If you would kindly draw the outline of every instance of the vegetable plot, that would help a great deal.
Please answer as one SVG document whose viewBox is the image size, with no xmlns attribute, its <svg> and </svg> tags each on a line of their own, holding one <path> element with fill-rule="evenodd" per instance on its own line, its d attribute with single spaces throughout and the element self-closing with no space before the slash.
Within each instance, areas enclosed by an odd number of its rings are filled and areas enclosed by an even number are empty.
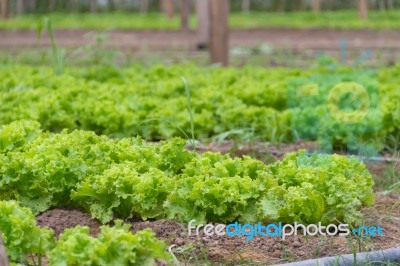
<svg viewBox="0 0 400 266">
<path fill-rule="evenodd" d="M 261 68 L 249 67 L 241 69 L 200 68 L 192 65 L 180 66 L 175 65 L 167 67 L 155 66 L 150 68 L 136 67 L 117 69 L 109 67 L 84 69 L 70 68 L 64 75 L 55 76 L 50 69 L 41 67 L 11 66 L 0 68 L 0 124 L 7 124 L 20 119 L 38 120 L 44 129 L 54 132 L 60 132 L 63 128 L 88 130 L 113 137 L 129 137 L 139 135 L 148 140 L 168 139 L 172 137 L 186 137 L 191 126 L 191 120 L 187 110 L 187 100 L 184 86 L 179 76 L 183 76 L 188 80 L 191 91 L 195 137 L 202 140 L 236 130 L 241 130 L 250 134 L 252 139 L 275 142 L 289 142 L 300 139 L 319 140 L 322 147 L 347 145 L 348 149 L 358 151 L 368 144 L 378 151 L 400 136 L 400 96 L 396 81 L 400 71 L 398 66 L 380 70 L 379 74 L 369 71 L 355 71 L 347 68 L 331 70 L 325 66 L 300 71 L 295 69 L 278 69 L 266 70 Z M 330 93 L 337 85 L 352 79 L 365 88 L 365 95 L 345 95 L 339 99 L 332 98 Z M 362 111 L 368 114 L 353 125 L 347 125 L 343 114 L 357 110 L 362 107 L 358 102 L 368 96 L 367 109 Z M 317 84 L 315 92 L 318 96 L 300 97 L 298 87 Z M 330 111 L 329 108 L 342 110 L 343 112 Z"/>
<path fill-rule="evenodd" d="M 361 207 L 374 204 L 373 179 L 364 164 L 352 157 L 322 154 L 309 155 L 304 151 L 287 154 L 282 160 L 269 165 L 247 156 L 236 158 L 212 152 L 201 154 L 186 149 L 185 131 L 194 123 L 195 137 L 202 140 L 236 130 L 249 130 L 254 138 L 275 142 L 296 140 L 299 135 L 314 139 L 328 135 L 339 123 L 332 123 L 322 114 L 327 105 L 322 92 L 329 91 L 330 83 L 319 88 L 320 96 L 305 99 L 291 98 L 296 93 L 291 90 L 298 80 L 329 74 L 331 70 L 321 67 L 306 71 L 277 69 L 267 72 L 263 69 L 253 68 L 234 69 L 202 68 L 189 65 L 151 68 L 132 67 L 120 71 L 114 68 L 70 69 L 63 75 L 55 76 L 49 68 L 20 66 L 0 67 L 0 211 L 0 231 L 12 263 L 23 263 L 32 258 L 46 257 L 51 265 L 75 264 L 84 265 L 152 265 L 155 259 L 171 260 L 163 243 L 157 240 L 152 232 L 145 230 L 134 235 L 117 219 L 174 219 L 185 223 L 195 218 L 196 223 L 249 223 L 264 222 L 303 223 L 346 223 L 356 227 L 362 223 Z M 361 138 L 377 140 L 376 148 L 381 148 L 400 134 L 400 95 L 395 83 L 400 67 L 393 67 L 382 71 L 377 77 L 380 84 L 378 92 L 368 73 L 358 81 L 367 85 L 367 91 L 374 100 L 373 112 L 353 132 L 344 126 L 340 130 Z M 88 227 L 78 227 L 66 230 L 56 242 L 50 229 L 37 227 L 33 216 L 55 207 L 69 207 L 82 208 L 104 224 L 111 222 L 116 226 L 103 226 L 96 237 L 90 236 Z M 190 81 L 194 122 L 190 119 L 185 89 L 177 73 Z M 343 68 L 344 75 L 339 76 L 334 82 L 350 80 L 357 74 Z M 332 139 L 336 144 L 349 143 L 347 138 Z M 349 97 L 345 98 L 349 106 L 357 105 Z M 156 143 L 147 143 L 146 140 L 162 140 Z"/>
<path fill-rule="evenodd" d="M 50 265 L 149 265 L 157 265 L 153 259 L 171 260 L 170 255 L 166 251 L 166 245 L 161 241 L 156 240 L 154 233 L 149 228 L 132 235 L 129 231 L 129 225 L 122 225 L 122 221 L 115 221 L 114 227 L 104 226 L 100 227 L 100 233 L 95 237 L 89 236 L 89 228 L 80 226 L 68 229 L 55 241 L 52 229 L 37 226 L 32 212 L 27 208 L 19 206 L 17 202 L 13 201 L 0 201 L 0 233 L 2 234 L 7 253 L 12 263 L 21 263 L 33 261 L 37 258 L 40 266 L 44 255 L 48 258 Z"/>
<path fill-rule="evenodd" d="M 15 146 L 3 145 L 0 160 L 0 190 L 1 200 L 16 200 L 38 213 L 55 206 L 80 206 L 87 210 L 96 218 L 105 223 L 115 218 L 171 218 L 186 222 L 195 219 L 199 222 L 231 222 L 237 220 L 241 222 L 272 221 L 311 223 L 318 221 L 341 221 L 351 224 L 357 224 L 361 222 L 360 208 L 364 205 L 371 205 L 374 200 L 372 177 L 363 164 L 352 158 L 336 155 L 315 155 L 308 157 L 304 151 L 289 154 L 281 161 L 268 165 L 249 157 L 234 158 L 216 153 L 199 154 L 185 150 L 185 141 L 181 139 L 174 139 L 155 145 L 148 144 L 138 138 L 111 139 L 104 136 L 97 136 L 93 132 L 81 131 L 54 133 L 41 132 L 37 123 L 30 121 L 17 121 L 0 128 L 1 143 L 16 143 Z"/>
</svg>

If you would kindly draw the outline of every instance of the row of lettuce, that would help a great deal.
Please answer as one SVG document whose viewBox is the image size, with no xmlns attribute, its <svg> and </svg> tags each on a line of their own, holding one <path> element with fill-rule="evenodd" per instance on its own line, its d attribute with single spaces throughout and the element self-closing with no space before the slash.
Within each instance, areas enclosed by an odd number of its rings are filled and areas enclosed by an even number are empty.
<svg viewBox="0 0 400 266">
<path fill-rule="evenodd" d="M 22 262 L 28 253 L 37 256 L 46 255 L 51 265 L 143 265 L 148 262 L 154 262 L 154 258 L 170 260 L 170 256 L 165 251 L 165 245 L 155 239 L 154 234 L 149 231 L 140 232 L 135 235 L 130 234 L 128 228 L 119 222 L 113 227 L 103 226 L 97 238 L 90 236 L 88 227 L 78 227 L 65 231 L 55 243 L 51 229 L 35 227 L 34 215 L 53 207 L 64 206 L 81 207 L 103 223 L 118 219 L 138 218 L 143 219 L 153 218 L 157 219 L 170 218 L 185 222 L 195 219 L 197 223 L 206 222 L 255 222 L 259 221 L 317 223 L 321 221 L 325 224 L 341 221 L 355 225 L 360 223 L 362 218 L 360 210 L 362 206 L 372 204 L 374 200 L 373 181 L 365 166 L 354 158 L 336 155 L 307 155 L 305 151 L 289 154 L 281 161 L 268 165 L 249 157 L 235 158 L 217 153 L 199 154 L 185 149 L 185 140 L 176 138 L 157 144 L 148 144 L 139 138 L 112 138 L 97 135 L 93 132 L 77 130 L 58 133 L 43 132 L 37 121 L 22 120 L 0 127 L 0 228 L 9 256 L 13 262 Z"/>
<path fill-rule="evenodd" d="M 156 265 L 154 258 L 168 262 L 172 262 L 172 257 L 166 250 L 165 244 L 161 241 L 157 240 L 154 234 L 151 230 L 147 229 L 137 232 L 134 236 L 129 229 L 129 225 L 123 224 L 121 220 L 116 220 L 114 226 L 101 226 L 100 231 L 96 237 L 91 236 L 89 228 L 85 226 L 77 226 L 74 228 L 68 228 L 55 240 L 53 230 L 46 227 L 40 227 L 36 225 L 35 218 L 31 210 L 25 207 L 21 207 L 16 201 L 0 201 L 0 232 L 2 236 L 7 255 L 11 265 L 15 266 L 30 265 L 42 265 L 45 257 L 48 261 L 48 265 L 80 265 L 84 266 L 97 265 L 139 265 Z"/>
<path fill-rule="evenodd" d="M 252 138 L 275 142 L 289 142 L 299 140 L 319 140 L 323 148 L 329 149 L 345 144 L 349 149 L 359 150 L 368 145 L 380 151 L 400 135 L 400 91 L 397 86 L 397 77 L 400 73 L 400 67 L 392 67 L 375 72 L 361 69 L 318 67 L 307 70 L 287 69 L 268 69 L 249 67 L 240 69 L 211 67 L 207 68 L 190 65 L 173 65 L 145 68 L 140 66 L 121 69 L 110 67 L 95 67 L 87 69 L 73 68 L 67 70 L 65 74 L 56 77 L 49 68 L 22 66 L 4 66 L 0 68 L 0 124 L 6 124 L 19 119 L 38 120 L 44 129 L 57 132 L 65 128 L 88 130 L 113 137 L 129 137 L 139 135 L 148 140 L 158 140 L 189 135 L 191 120 L 188 110 L 188 98 L 180 76 L 185 77 L 190 87 L 195 137 L 201 140 L 220 135 L 229 136 L 229 132 L 244 132 Z M 358 90 L 351 90 L 354 83 L 363 86 Z"/>
<path fill-rule="evenodd" d="M 96 218 L 105 224 L 115 218 L 125 219 L 134 217 L 143 219 L 154 218 L 170 218 L 185 222 L 195 219 L 199 222 L 230 222 L 236 220 L 242 222 L 272 221 L 313 223 L 339 221 L 355 224 L 360 221 L 361 215 L 359 211 L 362 206 L 372 204 L 374 199 L 372 178 L 365 166 L 352 157 L 318 154 L 308 156 L 305 151 L 289 154 L 282 160 L 270 165 L 249 157 L 237 158 L 210 152 L 199 154 L 185 149 L 185 140 L 175 138 L 156 145 L 146 143 L 139 138 L 114 139 L 104 136 L 97 136 L 93 132 L 76 130 L 71 132 L 52 133 L 42 132 L 38 123 L 31 121 L 16 121 L 0 129 L 0 196 L 2 200 L 17 200 L 24 206 L 29 207 L 36 214 L 57 206 L 78 206 L 87 210 Z"/>
<path fill-rule="evenodd" d="M 195 219 L 197 223 L 212 222 L 253 222 L 264 221 L 290 223 L 321 223 L 343 222 L 356 225 L 363 219 L 359 209 L 374 202 L 372 177 L 363 165 L 354 158 L 335 155 L 309 155 L 304 151 L 289 154 L 281 161 L 268 165 L 249 157 L 235 158 L 217 153 L 198 154 L 186 149 L 186 140 L 180 139 L 191 126 L 186 89 L 179 76 L 184 76 L 190 82 L 196 139 L 205 139 L 237 129 L 249 129 L 256 137 L 271 141 L 292 141 L 297 138 L 319 139 L 331 144 L 335 141 L 359 144 L 365 140 L 377 139 L 379 148 L 388 143 L 389 137 L 399 132 L 399 93 L 393 81 L 400 68 L 394 67 L 378 73 L 371 71 L 336 70 L 334 75 L 326 68 L 303 71 L 275 69 L 270 71 L 256 68 L 231 69 L 203 68 L 188 65 L 150 68 L 134 67 L 121 70 L 112 68 L 70 69 L 63 75 L 55 76 L 49 68 L 21 66 L 4 66 L 0 68 L 0 198 L 0 228 L 11 262 L 22 262 L 29 253 L 35 258 L 46 255 L 51 265 L 114 265 L 142 265 L 154 262 L 154 258 L 170 260 L 163 244 L 155 239 L 154 234 L 146 230 L 133 236 L 119 220 L 114 227 L 104 226 L 97 237 L 90 236 L 88 227 L 80 227 L 68 230 L 55 242 L 52 230 L 36 227 L 33 216 L 54 207 L 66 206 L 83 208 L 104 224 L 116 219 L 160 219 L 167 218 L 185 222 Z M 335 85 L 347 81 L 362 83 L 368 96 L 368 112 L 359 123 L 346 123 L 346 117 L 340 121 L 332 120 L 328 112 L 330 91 Z M 345 95 L 344 104 L 334 97 L 333 102 L 345 108 L 359 108 L 351 95 Z M 146 144 L 145 140 L 170 139 L 156 144 Z M 366 94 L 362 92 L 354 95 L 362 99 Z M 354 88 L 353 82 L 342 91 Z"/>
</svg>

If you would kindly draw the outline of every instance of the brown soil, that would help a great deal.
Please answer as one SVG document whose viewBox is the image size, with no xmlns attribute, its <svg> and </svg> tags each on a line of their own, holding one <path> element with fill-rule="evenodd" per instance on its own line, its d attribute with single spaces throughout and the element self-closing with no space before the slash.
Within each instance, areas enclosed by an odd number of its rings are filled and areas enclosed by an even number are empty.
<svg viewBox="0 0 400 266">
<path fill-rule="evenodd" d="M 267 43 L 274 47 L 287 48 L 298 50 L 310 49 L 313 50 L 318 49 L 327 50 L 332 49 L 337 50 L 339 41 L 345 38 L 348 42 L 348 49 L 373 49 L 377 48 L 390 49 L 400 49 L 400 31 L 392 30 L 345 30 L 323 29 L 263 29 L 231 30 L 230 35 L 230 46 L 255 46 L 261 43 Z M 177 50 L 182 51 L 195 50 L 197 43 L 197 36 L 195 31 L 186 32 L 178 31 L 143 31 L 113 30 L 108 32 L 107 46 L 113 48 L 127 50 Z M 48 38 L 44 38 L 40 41 L 36 41 L 36 32 L 28 30 L 20 30 L 14 31 L 0 30 L 0 49 L 17 49 L 31 47 L 49 46 L 49 42 Z M 87 38 L 87 30 L 60 30 L 55 32 L 55 37 L 59 46 L 64 47 L 79 47 L 93 42 L 93 38 Z"/>
<path fill-rule="evenodd" d="M 358 240 L 356 238 L 339 236 L 329 237 L 320 236 L 316 237 L 292 236 L 284 240 L 278 237 L 256 237 L 250 241 L 246 241 L 244 237 L 188 236 L 186 226 L 170 220 L 148 221 L 126 221 L 132 225 L 132 232 L 134 233 L 145 228 L 151 228 L 156 234 L 158 238 L 164 240 L 169 245 L 174 253 L 183 263 L 191 261 L 188 265 L 196 265 L 205 260 L 226 265 L 257 263 L 269 265 L 273 264 L 341 254 L 384 249 L 396 247 L 400 248 L 400 200 L 383 197 L 379 197 L 373 207 L 364 209 L 365 225 L 380 225 L 384 230 L 385 236 L 369 238 L 365 237 Z M 57 236 L 66 228 L 80 224 L 89 226 L 93 235 L 97 233 L 100 224 L 94 220 L 89 215 L 76 210 L 52 209 L 37 217 L 38 223 L 42 226 L 48 226 L 54 229 Z"/>
<path fill-rule="evenodd" d="M 54 230 L 56 236 L 60 235 L 66 228 L 70 228 L 74 227 L 78 225 L 87 226 L 91 229 L 91 235 L 97 235 L 100 224 L 99 222 L 91 218 L 90 214 L 85 213 L 81 211 L 72 209 L 55 209 L 53 210 L 49 210 L 41 214 L 36 217 L 37 224 L 41 226 L 47 226 L 53 230 Z"/>
<path fill-rule="evenodd" d="M 243 265 L 274 264 L 320 257 L 391 248 L 396 247 L 400 248 L 400 198 L 398 194 L 383 194 L 378 187 L 376 195 L 377 199 L 373 207 L 363 209 L 365 220 L 364 225 L 380 225 L 384 230 L 385 236 L 356 238 L 339 236 L 329 237 L 318 236 L 314 237 L 292 236 L 284 240 L 278 237 L 256 237 L 250 241 L 246 241 L 244 237 L 229 237 L 187 236 L 187 226 L 170 220 L 147 221 L 129 220 L 125 222 L 132 224 L 132 232 L 136 232 L 145 228 L 150 228 L 156 233 L 157 237 L 165 241 L 170 247 L 179 260 L 186 265 L 198 265 L 208 261 L 214 264 L 233 265 Z M 264 143 L 256 143 L 252 146 L 230 142 L 219 144 L 213 142 L 207 145 L 200 145 L 196 148 L 199 152 L 212 151 L 230 152 L 236 155 L 251 154 L 254 150 L 261 154 L 270 154 L 272 159 L 281 159 L 284 153 L 301 149 L 315 150 L 317 146 L 312 142 L 303 142 L 287 145 L 272 145 Z M 73 227 L 79 224 L 89 226 L 93 235 L 98 234 L 100 223 L 92 219 L 90 215 L 77 210 L 54 209 L 46 212 L 37 217 L 38 224 L 42 226 L 48 226 L 54 230 L 57 236 L 66 228 Z M 382 176 L 387 166 L 384 162 L 369 164 L 367 165 L 377 181 Z"/>
<path fill-rule="evenodd" d="M 297 151 L 303 149 L 310 151 L 314 151 L 318 150 L 318 144 L 314 141 L 300 141 L 295 143 L 285 144 L 272 144 L 264 142 L 256 142 L 249 144 L 250 143 L 237 142 L 230 140 L 220 142 L 216 142 L 214 141 L 208 144 L 201 144 L 201 143 L 196 146 L 196 152 L 203 153 L 209 151 L 214 152 L 229 153 L 234 156 L 238 156 L 249 155 L 264 161 L 268 163 L 272 160 L 279 160 L 283 158 L 285 154 L 290 152 Z M 188 144 L 187 149 L 192 149 Z"/>
</svg>

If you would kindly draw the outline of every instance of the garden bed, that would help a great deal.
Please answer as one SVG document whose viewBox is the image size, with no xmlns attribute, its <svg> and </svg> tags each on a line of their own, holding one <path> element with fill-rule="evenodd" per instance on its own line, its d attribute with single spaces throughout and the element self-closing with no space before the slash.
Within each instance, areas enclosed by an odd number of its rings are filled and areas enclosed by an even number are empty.
<svg viewBox="0 0 400 266">
<path fill-rule="evenodd" d="M 222 263 L 226 265 L 257 265 L 274 264 L 342 254 L 400 247 L 400 200 L 378 194 L 375 206 L 363 210 L 366 225 L 374 225 L 379 224 L 385 231 L 385 237 L 363 238 L 334 236 L 330 237 L 317 236 L 319 237 L 290 236 L 285 241 L 277 237 L 256 237 L 250 241 L 246 241 L 244 237 L 231 237 L 187 236 L 187 225 L 170 220 L 146 221 L 128 220 L 127 223 L 131 224 L 133 233 L 146 228 L 151 228 L 159 239 L 165 240 L 168 245 L 176 245 L 171 249 L 181 262 L 190 265 L 195 265 L 199 263 L 209 261 L 215 263 Z M 51 227 L 58 236 L 64 229 L 80 225 L 90 226 L 92 235 L 98 234 L 100 223 L 93 219 L 88 214 L 78 210 L 64 209 L 55 209 L 44 212 L 36 218 L 39 225 Z"/>
<path fill-rule="evenodd" d="M 368 163 L 367 167 L 373 175 L 376 183 L 375 191 L 376 199 L 374 206 L 361 209 L 365 219 L 363 224 L 367 226 L 379 225 L 383 228 L 385 236 L 372 237 L 338 236 L 329 237 L 323 236 L 290 236 L 283 240 L 279 237 L 262 237 L 258 236 L 249 241 L 242 237 L 229 237 L 207 236 L 203 234 L 199 236 L 188 236 L 187 230 L 187 224 L 179 223 L 172 220 L 152 220 L 144 221 L 137 219 L 129 219 L 124 221 L 132 226 L 131 231 L 135 233 L 146 228 L 151 228 L 159 239 L 164 240 L 178 259 L 184 265 L 196 265 L 207 262 L 214 264 L 231 265 L 269 265 L 344 254 L 372 251 L 400 247 L 400 193 L 384 193 L 387 169 L 391 167 L 386 161 Z M 228 153 L 238 156 L 250 154 L 265 160 L 270 161 L 282 159 L 284 154 L 300 149 L 317 150 L 318 146 L 315 142 L 301 142 L 283 145 L 272 145 L 267 143 L 241 144 L 227 141 L 223 143 L 198 144 L 197 151 L 201 153 L 209 151 Z M 90 227 L 91 234 L 94 236 L 99 232 L 100 222 L 81 210 L 75 209 L 56 208 L 44 212 L 36 217 L 37 223 L 41 226 L 47 226 L 54 230 L 56 236 L 60 234 L 67 228 L 83 225 Z M 395 171 L 400 171 L 400 165 L 395 165 Z"/>
</svg>

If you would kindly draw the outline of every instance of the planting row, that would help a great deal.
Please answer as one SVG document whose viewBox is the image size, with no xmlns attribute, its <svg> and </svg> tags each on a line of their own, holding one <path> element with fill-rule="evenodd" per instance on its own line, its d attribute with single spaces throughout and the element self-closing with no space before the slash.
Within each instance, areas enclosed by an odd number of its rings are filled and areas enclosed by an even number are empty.
<svg viewBox="0 0 400 266">
<path fill-rule="evenodd" d="M 170 218 L 185 222 L 195 219 L 199 222 L 229 222 L 236 221 L 245 222 L 272 221 L 312 223 L 329 223 L 342 221 L 351 224 L 359 224 L 361 217 L 360 208 L 364 205 L 371 205 L 374 200 L 372 177 L 363 165 L 354 158 L 336 155 L 317 155 L 307 156 L 305 151 L 289 154 L 281 161 L 268 165 L 249 157 L 235 158 L 217 153 L 198 154 L 185 149 L 185 141 L 181 139 L 172 139 L 156 145 L 147 144 L 139 138 L 114 139 L 104 136 L 97 136 L 93 132 L 76 130 L 57 133 L 41 132 L 39 123 L 32 121 L 16 121 L 0 128 L 0 200 L 17 200 L 24 206 L 31 208 L 35 214 L 55 206 L 79 206 L 87 210 L 96 218 L 105 224 L 115 218 Z"/>
<path fill-rule="evenodd" d="M 54 266 L 61 265 L 80 265 L 84 266 L 95 265 L 157 265 L 154 259 L 171 260 L 171 256 L 166 251 L 166 246 L 163 242 L 156 239 L 154 234 L 149 228 L 138 232 L 134 235 L 129 232 L 129 225 L 123 225 L 121 220 L 116 221 L 113 227 L 105 226 L 101 226 L 99 234 L 95 237 L 90 236 L 88 227 L 84 226 L 79 226 L 67 229 L 59 237 L 57 241 L 54 238 L 54 233 L 50 228 L 37 226 L 32 212 L 28 208 L 22 207 L 15 201 L 0 201 L 0 235 L 3 239 L 7 255 L 12 265 L 42 265 L 43 256 L 47 257 L 48 265 Z"/>
<path fill-rule="evenodd" d="M 304 71 L 278 69 L 268 70 L 251 67 L 241 69 L 201 68 L 192 65 L 163 67 L 155 66 L 150 68 L 134 67 L 123 69 L 108 67 L 84 69 L 74 68 L 59 76 L 54 75 L 51 69 L 22 66 L 5 66 L 0 69 L 0 124 L 6 124 L 19 119 L 38 120 L 46 130 L 58 132 L 65 128 L 88 130 L 114 137 L 127 137 L 139 135 L 148 140 L 156 140 L 190 136 L 191 122 L 188 107 L 192 106 L 195 138 L 203 140 L 215 136 L 250 138 L 276 142 L 287 142 L 295 140 L 320 140 L 323 148 L 332 149 L 337 145 L 346 144 L 349 149 L 360 150 L 369 145 L 379 151 L 400 135 L 400 95 L 396 82 L 400 67 L 385 68 L 378 73 L 372 71 L 331 68 L 324 66 Z M 181 76 L 185 76 L 189 84 L 191 106 Z"/>
</svg>

